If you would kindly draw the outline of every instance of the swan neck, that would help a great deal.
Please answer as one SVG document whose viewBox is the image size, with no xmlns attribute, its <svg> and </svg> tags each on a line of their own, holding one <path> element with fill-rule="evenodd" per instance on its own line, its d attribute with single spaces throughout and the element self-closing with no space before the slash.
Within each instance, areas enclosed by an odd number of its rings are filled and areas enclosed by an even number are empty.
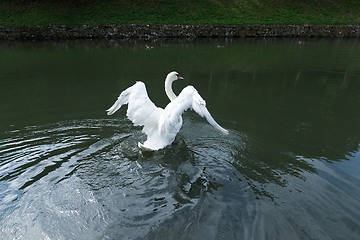
<svg viewBox="0 0 360 240">
<path fill-rule="evenodd" d="M 171 102 L 172 101 L 176 98 L 176 96 L 173 91 L 172 88 L 172 82 L 174 81 L 172 81 L 167 78 L 165 82 L 165 91 L 167 95 Z"/>
</svg>

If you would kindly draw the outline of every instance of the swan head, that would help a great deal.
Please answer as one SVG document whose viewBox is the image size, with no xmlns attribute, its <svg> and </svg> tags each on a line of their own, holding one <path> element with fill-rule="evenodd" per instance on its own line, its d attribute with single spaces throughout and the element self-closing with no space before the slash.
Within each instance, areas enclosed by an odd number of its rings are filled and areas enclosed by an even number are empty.
<svg viewBox="0 0 360 240">
<path fill-rule="evenodd" d="M 185 79 L 179 75 L 180 74 L 175 71 L 172 72 L 170 72 L 167 76 L 166 80 L 168 80 L 172 82 L 178 80 L 180 80 Z"/>
<path fill-rule="evenodd" d="M 184 79 L 184 78 L 180 76 L 178 72 L 173 71 L 168 74 L 165 81 L 165 91 L 167 95 L 171 102 L 172 101 L 176 98 L 176 96 L 172 89 L 172 82 L 177 81 L 175 80 L 180 80 Z"/>
</svg>

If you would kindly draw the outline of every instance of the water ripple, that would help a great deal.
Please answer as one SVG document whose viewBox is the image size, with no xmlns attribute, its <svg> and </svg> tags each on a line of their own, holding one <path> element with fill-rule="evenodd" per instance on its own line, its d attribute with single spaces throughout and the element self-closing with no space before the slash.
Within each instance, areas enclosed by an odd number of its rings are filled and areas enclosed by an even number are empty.
<svg viewBox="0 0 360 240">
<path fill-rule="evenodd" d="M 274 217 L 260 213 L 286 203 L 286 196 L 307 198 L 306 194 L 301 195 L 307 187 L 306 178 L 314 178 L 315 169 L 312 162 L 302 157 L 283 151 L 277 146 L 266 147 L 260 140 L 232 130 L 230 135 L 221 138 L 207 125 L 193 119 L 188 120 L 185 116 L 186 124 L 176 139 L 177 143 L 157 152 L 143 153 L 137 148 L 137 142 L 145 140 L 140 128 L 132 126 L 130 122 L 124 119 L 116 120 L 92 119 L 75 121 L 65 121 L 53 124 L 29 127 L 8 133 L 8 138 L 3 139 L 0 148 L 0 197 L 3 203 L 0 207 L 0 220 L 5 223 L 2 229 L 4 238 L 20 238 L 26 236 L 30 238 L 82 239 L 230 239 L 256 239 L 261 228 L 267 228 L 266 232 L 271 233 L 270 224 L 263 221 Z M 285 212 L 276 222 L 287 224 Z M 323 208 L 328 206 L 322 196 L 318 204 Z M 357 220 L 347 218 L 343 220 L 355 225 Z M 320 225 L 313 229 L 322 230 Z M 261 199 L 271 200 L 257 202 Z M 358 195 L 352 194 L 355 200 Z M 295 209 L 288 209 L 289 213 Z M 358 205 L 353 203 L 353 208 Z"/>
</svg>

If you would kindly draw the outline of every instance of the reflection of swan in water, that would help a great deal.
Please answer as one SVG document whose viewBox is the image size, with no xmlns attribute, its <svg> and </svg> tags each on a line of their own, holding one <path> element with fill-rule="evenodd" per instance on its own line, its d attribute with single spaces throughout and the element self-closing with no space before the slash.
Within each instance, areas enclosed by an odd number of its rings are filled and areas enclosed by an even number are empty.
<svg viewBox="0 0 360 240">
<path fill-rule="evenodd" d="M 173 142 L 182 125 L 182 113 L 190 108 L 197 112 L 201 116 L 206 118 L 208 122 L 218 130 L 227 135 L 228 131 L 220 126 L 212 117 L 206 107 L 205 101 L 201 97 L 193 86 L 186 86 L 181 92 L 177 98 L 172 89 L 172 82 L 176 80 L 183 79 L 177 72 L 172 72 L 167 75 L 165 82 L 165 91 L 171 102 L 163 109 L 155 106 L 155 105 L 149 98 L 144 83 L 139 81 L 122 92 L 115 103 L 107 110 L 109 116 L 110 115 L 117 111 L 124 104 L 128 104 L 127 117 L 132 121 L 135 126 L 139 125 L 144 126 L 142 131 L 147 135 L 147 139 L 142 145 L 139 141 L 138 146 L 145 151 L 150 151 L 162 149 Z"/>
</svg>

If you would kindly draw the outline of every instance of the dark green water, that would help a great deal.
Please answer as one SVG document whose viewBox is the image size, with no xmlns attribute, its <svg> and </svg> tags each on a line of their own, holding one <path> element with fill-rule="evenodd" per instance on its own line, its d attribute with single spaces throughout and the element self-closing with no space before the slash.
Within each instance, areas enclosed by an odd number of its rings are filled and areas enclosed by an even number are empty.
<svg viewBox="0 0 360 240">
<path fill-rule="evenodd" d="M 360 47 L 358 39 L 271 39 L 221 40 L 165 40 L 156 42 L 95 40 L 91 41 L 38 42 L 0 41 L 0 239 L 273 239 L 360 239 Z M 207 107 L 219 124 L 230 131 L 230 135 L 223 135 L 215 130 L 202 118 L 190 111 L 183 113 L 184 125 L 176 139 L 178 143 L 156 153 L 142 154 L 136 142 L 146 140 L 140 129 L 126 119 L 126 106 L 112 116 L 107 116 L 105 110 L 113 104 L 119 93 L 139 80 L 145 81 L 149 96 L 157 106 L 165 107 L 168 101 L 163 88 L 165 76 L 172 70 L 178 71 L 186 80 L 174 83 L 174 92 L 178 93 L 187 85 L 193 85 L 207 102 Z M 153 49 L 147 50 L 145 45 L 152 45 Z"/>
</svg>

